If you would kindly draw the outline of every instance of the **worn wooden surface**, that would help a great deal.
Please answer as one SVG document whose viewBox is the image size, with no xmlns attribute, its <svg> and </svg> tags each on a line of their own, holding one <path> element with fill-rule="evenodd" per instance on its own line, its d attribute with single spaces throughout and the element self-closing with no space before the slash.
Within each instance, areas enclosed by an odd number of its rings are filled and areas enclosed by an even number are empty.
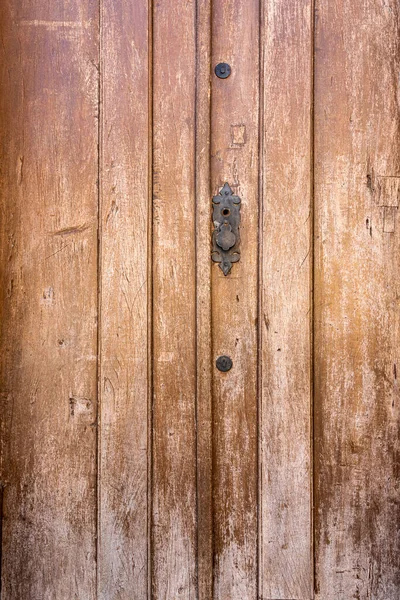
<svg viewBox="0 0 400 600">
<path fill-rule="evenodd" d="M 399 596 L 399 419 L 398 214 L 400 182 L 398 81 L 400 56 L 398 4 L 393 0 L 344 1 L 208 0 L 165 2 L 107 0 L 56 2 L 4 0 L 0 7 L 1 298 L 0 487 L 2 498 L 2 600 L 145 600 L 251 600 L 397 600 Z M 242 199 L 241 258 L 227 278 L 211 260 L 211 199 L 226 181 Z M 233 357 L 233 369 L 224 375 L 215 369 L 215 359 L 223 353 Z M 220 60 L 232 64 L 231 77 L 218 80 L 212 70 Z"/>
<path fill-rule="evenodd" d="M 396 600 L 400 592 L 399 565 L 399 401 L 398 380 L 399 350 L 399 227 L 398 216 L 400 172 L 399 103 L 399 5 L 397 0 L 340 2 L 329 0 L 317 3 L 315 70 L 315 207 L 316 211 L 315 250 L 315 355 L 316 561 L 316 598 L 323 600 L 371 599 Z"/>
<path fill-rule="evenodd" d="M 260 465 L 260 592 L 263 599 L 310 599 L 312 590 L 311 469 L 312 465 L 310 430 L 311 404 L 311 361 L 310 332 L 311 309 L 310 284 L 312 254 L 311 245 L 311 139 L 312 51 L 311 40 L 312 2 L 292 2 L 272 0 L 264 3 L 263 53 L 262 168 L 263 209 L 261 226 L 262 236 L 260 331 L 261 340 L 260 407 L 260 434 L 261 442 Z"/>
<path fill-rule="evenodd" d="M 98 35 L 96 4 L 85 0 L 72 0 L 66 4 L 4 0 L 0 8 L 1 64 L 0 68 L 1 210 L 1 423 L 2 445 L 1 481 L 4 486 L 1 597 L 5 600 L 96 599 L 95 557 L 96 547 L 96 449 L 97 327 L 97 225 Z"/>
<path fill-rule="evenodd" d="M 218 264 L 212 266 L 212 301 L 213 379 L 213 493 L 214 545 L 214 597 L 246 600 L 255 599 L 257 594 L 257 333 L 258 283 L 258 221 L 259 191 L 258 171 L 259 33 L 259 1 L 253 0 L 244 4 L 237 0 L 226 2 L 220 0 L 212 3 L 212 67 L 221 62 L 229 62 L 233 71 L 228 79 L 220 79 L 213 75 L 211 93 L 211 171 L 212 193 L 216 194 L 226 181 L 241 199 L 241 261 L 234 264 L 230 275 L 225 278 Z M 214 366 L 219 355 L 229 355 L 233 362 L 233 368 L 228 373 L 221 373 Z"/>
<path fill-rule="evenodd" d="M 211 61 L 211 5 L 209 0 L 199 0 L 197 4 L 196 43 L 197 61 L 196 82 L 196 177 L 195 183 L 196 203 L 196 311 L 197 363 L 197 390 L 196 413 L 197 441 L 197 562 L 198 594 L 199 600 L 208 600 L 213 597 L 213 529 L 212 506 L 212 384 L 213 360 L 211 344 L 212 327 L 211 310 L 211 274 L 212 264 L 210 260 L 210 199 L 211 195 L 210 174 L 210 138 L 211 134 L 210 121 Z"/>
<path fill-rule="evenodd" d="M 197 593 L 196 548 L 196 431 L 195 427 L 196 377 L 196 314 L 195 291 L 196 276 L 195 253 L 196 222 L 195 189 L 195 146 L 196 6 L 184 0 L 171 3 L 159 3 L 154 6 L 153 23 L 153 373 L 152 456 L 152 592 L 156 598 L 195 600 Z"/>
<path fill-rule="evenodd" d="M 100 276 L 100 321 L 99 326 L 100 360 L 99 387 L 101 411 L 99 445 L 99 596 L 102 600 L 146 598 L 148 582 L 148 501 L 149 497 L 148 468 L 149 451 L 148 440 L 149 399 L 148 355 L 150 340 L 148 333 L 151 317 L 148 307 L 150 286 L 148 274 L 151 252 L 148 247 L 150 182 L 149 177 L 151 143 L 149 139 L 150 101 L 149 6 L 146 0 L 134 3 L 103 0 L 101 23 L 101 123 L 100 152 L 101 213 L 100 234 L 101 249 Z"/>
</svg>

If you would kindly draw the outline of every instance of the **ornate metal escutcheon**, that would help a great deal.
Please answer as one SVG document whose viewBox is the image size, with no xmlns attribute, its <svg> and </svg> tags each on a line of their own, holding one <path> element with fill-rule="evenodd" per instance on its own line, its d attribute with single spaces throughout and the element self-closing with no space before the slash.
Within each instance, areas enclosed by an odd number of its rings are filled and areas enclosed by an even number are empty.
<svg viewBox="0 0 400 600">
<path fill-rule="evenodd" d="M 225 183 L 218 195 L 213 197 L 213 220 L 214 226 L 213 239 L 212 260 L 218 263 L 225 276 L 230 272 L 233 263 L 238 262 L 240 258 L 239 242 L 240 208 L 241 200 L 238 196 L 234 195 L 228 183 Z"/>
</svg>

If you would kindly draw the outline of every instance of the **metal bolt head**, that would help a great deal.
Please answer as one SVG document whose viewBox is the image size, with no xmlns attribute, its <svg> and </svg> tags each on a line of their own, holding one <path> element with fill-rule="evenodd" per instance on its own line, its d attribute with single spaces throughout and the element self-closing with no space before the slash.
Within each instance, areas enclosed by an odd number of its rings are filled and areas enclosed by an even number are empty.
<svg viewBox="0 0 400 600">
<path fill-rule="evenodd" d="M 214 71 L 217 77 L 223 79 L 227 78 L 230 76 L 231 72 L 231 68 L 229 64 L 225 63 L 220 63 L 215 66 L 215 67 Z"/>
<path fill-rule="evenodd" d="M 222 372 L 226 372 L 230 370 L 232 368 L 233 364 L 233 363 L 230 357 L 224 355 L 217 358 L 216 362 L 216 366 L 218 370 Z"/>
</svg>

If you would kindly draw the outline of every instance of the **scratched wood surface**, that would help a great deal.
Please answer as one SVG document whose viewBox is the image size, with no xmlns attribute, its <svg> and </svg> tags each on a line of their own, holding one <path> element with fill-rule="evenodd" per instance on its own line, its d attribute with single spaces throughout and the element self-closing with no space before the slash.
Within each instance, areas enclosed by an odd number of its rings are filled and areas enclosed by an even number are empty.
<svg viewBox="0 0 400 600">
<path fill-rule="evenodd" d="M 194 600 L 197 595 L 196 546 L 196 439 L 195 431 L 196 371 L 195 249 L 196 245 L 195 160 L 196 7 L 193 3 L 180 0 L 173 3 L 156 3 L 153 14 L 153 397 L 152 430 L 152 589 L 155 598 Z"/>
<path fill-rule="evenodd" d="M 399 7 L 396 0 L 305 0 L 208 0 L 165 2 L 106 0 L 56 2 L 5 0 L 0 4 L 0 152 L 1 156 L 0 265 L 1 355 L 0 410 L 1 600 L 211 600 L 349 600 L 399 600 L 399 346 L 398 285 L 400 176 L 398 78 L 400 60 Z M 241 258 L 227 278 L 211 260 L 211 199 L 226 181 L 242 199 Z M 233 357 L 233 369 L 227 373 L 216 371 L 215 359 L 223 353 Z M 227 80 L 217 79 L 212 68 L 222 60 L 233 66 Z"/>
<path fill-rule="evenodd" d="M 400 330 L 399 313 L 399 224 L 398 215 L 400 181 L 399 90 L 400 43 L 399 38 L 399 5 L 397 0 L 340 2 L 330 0 L 317 3 L 315 70 L 315 257 L 315 359 L 316 557 L 316 598 L 323 600 L 367 599 L 396 600 L 400 593 L 399 566 L 399 395 L 398 378 Z"/>
<path fill-rule="evenodd" d="M 231 274 L 225 277 L 217 263 L 212 266 L 212 303 L 213 377 L 213 465 L 214 597 L 246 600 L 255 599 L 257 594 L 257 361 L 258 227 L 259 185 L 258 177 L 259 29 L 259 1 L 252 0 L 244 4 L 238 0 L 227 2 L 217 0 L 212 3 L 212 67 L 221 62 L 229 62 L 233 71 L 228 79 L 219 79 L 213 74 L 211 92 L 211 171 L 212 193 L 217 194 L 226 181 L 241 199 L 241 260 L 232 267 Z M 215 360 L 221 355 L 230 355 L 234 366 L 228 373 L 221 373 L 215 367 Z"/>
<path fill-rule="evenodd" d="M 131 3 L 104 0 L 102 4 L 101 25 L 101 99 L 102 103 L 100 171 L 101 193 L 101 216 L 100 235 L 101 249 L 100 294 L 100 362 L 99 387 L 101 411 L 99 445 L 99 599 L 142 599 L 147 596 L 148 576 L 148 494 L 148 434 L 149 402 L 148 353 L 150 341 L 148 332 L 151 321 L 148 306 L 150 285 L 148 275 L 150 251 L 148 247 L 149 213 L 149 126 L 150 120 L 149 81 L 150 77 L 149 34 L 149 6 L 147 0 Z"/>
<path fill-rule="evenodd" d="M 262 279 L 260 315 L 261 354 L 260 393 L 260 435 L 261 441 L 260 464 L 260 593 L 262 598 L 274 600 L 298 599 L 309 600 L 312 590 L 311 470 L 312 466 L 310 430 L 311 403 L 310 286 L 312 252 L 311 247 L 311 157 L 312 39 L 311 34 L 312 12 L 311 2 L 292 2 L 272 0 L 264 3 L 263 58 L 263 107 L 262 188 L 263 192 L 262 237 Z"/>
<path fill-rule="evenodd" d="M 211 0 L 199 0 L 197 4 L 196 31 L 196 176 L 195 184 L 196 204 L 196 325 L 197 351 L 197 400 L 196 405 L 197 461 L 197 561 L 198 595 L 199 600 L 210 600 L 213 596 L 213 529 L 212 506 L 212 373 L 214 368 L 211 344 L 212 329 L 211 308 L 211 275 L 212 265 L 210 259 L 210 199 L 211 195 L 210 174 L 210 138 L 211 134 L 210 121 L 211 61 Z"/>
<path fill-rule="evenodd" d="M 2 442 L 1 481 L 4 488 L 2 546 L 2 600 L 96 599 L 95 559 L 96 543 L 96 422 L 97 212 L 97 196 L 98 36 L 96 4 L 87 0 L 72 0 L 65 4 L 37 1 L 3 0 L 0 9 L 1 63 L 0 70 L 1 234 L 1 426 Z"/>
</svg>

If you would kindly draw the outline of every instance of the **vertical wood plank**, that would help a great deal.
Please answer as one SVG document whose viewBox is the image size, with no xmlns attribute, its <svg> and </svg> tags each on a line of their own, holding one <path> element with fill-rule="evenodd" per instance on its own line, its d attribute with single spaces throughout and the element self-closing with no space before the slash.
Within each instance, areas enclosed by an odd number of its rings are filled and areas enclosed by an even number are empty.
<svg viewBox="0 0 400 600">
<path fill-rule="evenodd" d="M 197 551 L 198 589 L 199 600 L 211 600 L 213 591 L 213 545 L 212 492 L 212 372 L 211 323 L 211 293 L 210 220 L 211 197 L 210 178 L 210 88 L 211 36 L 211 0 L 197 0 L 197 35 L 196 106 L 196 290 L 197 385 L 197 401 L 196 406 L 197 428 L 197 491 L 198 547 Z"/>
<path fill-rule="evenodd" d="M 262 156 L 263 198 L 262 239 L 262 282 L 260 314 L 261 342 L 260 409 L 260 585 L 262 598 L 274 600 L 295 599 L 308 600 L 312 593 L 311 466 L 311 407 L 310 284 L 312 255 L 310 251 L 312 218 L 310 201 L 312 64 L 312 2 L 266 0 L 263 12 L 263 152 Z"/>
<path fill-rule="evenodd" d="M 399 314 L 399 240 L 400 122 L 398 73 L 400 65 L 399 6 L 398 1 L 354 0 L 321 2 L 317 0 L 315 74 L 315 199 L 316 205 L 315 362 L 316 510 L 316 598 L 323 600 L 359 599 L 394 600 L 399 597 L 399 445 L 399 397 L 398 376 L 400 331 Z M 392 225 L 388 226 L 384 215 L 392 212 Z"/>
<path fill-rule="evenodd" d="M 154 4 L 153 27 L 153 160 L 154 168 L 153 233 L 153 341 L 154 354 L 153 391 L 152 544 L 152 586 L 154 597 L 168 600 L 187 599 L 194 600 L 197 594 L 196 573 L 196 457 L 195 413 L 196 389 L 196 313 L 195 294 L 196 272 L 195 268 L 196 228 L 195 187 L 195 139 L 196 7 L 194 2 L 179 1 Z"/>
<path fill-rule="evenodd" d="M 86 0 L 51 3 L 38 0 L 33 2 L 3 0 L 0 7 L 1 49 L 0 83 L 1 221 L 1 384 L 2 455 L 1 482 L 4 487 L 3 518 L 2 599 L 7 600 L 69 598 L 95 600 L 96 538 L 97 269 L 98 71 L 98 24 L 97 3 Z"/>
<path fill-rule="evenodd" d="M 241 260 L 233 265 L 231 273 L 225 278 L 217 263 L 212 266 L 212 325 L 213 347 L 213 479 L 214 545 L 214 597 L 218 599 L 247 600 L 256 598 L 257 592 L 257 313 L 258 281 L 258 208 L 259 199 L 258 178 L 259 123 L 258 118 L 259 96 L 259 1 L 255 0 L 245 3 L 235 0 L 227 3 L 220 0 L 212 2 L 212 66 L 224 61 L 231 65 L 232 73 L 228 79 L 219 79 L 212 73 L 211 130 L 211 179 L 213 196 L 227 182 L 242 201 L 241 212 Z M 225 374 L 216 370 L 215 361 L 219 355 L 229 355 L 233 361 L 233 369 Z M 238 140 L 235 135 L 239 128 L 241 133 Z"/>
<path fill-rule="evenodd" d="M 150 258 L 147 242 L 149 223 L 149 128 L 150 122 L 149 89 L 149 1 L 143 0 L 134 2 L 102 0 L 101 37 L 102 109 L 101 138 L 101 322 L 100 327 L 101 349 L 100 388 L 101 410 L 100 462 L 99 573 L 99 598 L 106 600 L 117 599 L 143 599 L 147 597 L 148 565 L 148 450 L 147 435 L 148 411 L 148 323 L 151 316 L 148 310 L 148 265 Z"/>
</svg>

